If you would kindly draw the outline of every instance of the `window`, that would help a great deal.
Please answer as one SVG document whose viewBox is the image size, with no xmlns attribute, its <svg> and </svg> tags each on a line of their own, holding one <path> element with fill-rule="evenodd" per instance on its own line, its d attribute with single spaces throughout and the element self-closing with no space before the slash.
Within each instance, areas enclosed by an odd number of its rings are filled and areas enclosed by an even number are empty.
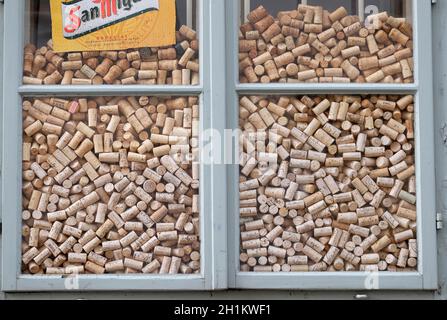
<svg viewBox="0 0 447 320">
<path fill-rule="evenodd" d="M 263 1 L 251 2 L 232 1 L 231 11 L 242 10 L 244 18 L 239 25 L 238 39 L 228 36 L 235 49 L 228 61 L 234 65 L 228 79 L 235 83 L 227 98 L 233 103 L 232 127 L 239 128 L 239 165 L 235 165 L 230 180 L 234 190 L 231 196 L 232 212 L 230 246 L 230 286 L 235 288 L 306 289 L 425 289 L 427 281 L 433 284 L 427 264 L 434 267 L 434 253 L 428 242 L 434 243 L 433 213 L 425 223 L 420 211 L 425 205 L 420 189 L 424 184 L 422 171 L 426 171 L 424 156 L 433 157 L 426 150 L 424 129 L 431 121 L 421 116 L 427 104 L 422 96 L 430 100 L 430 87 L 423 84 L 426 79 L 418 35 L 421 27 L 410 13 L 423 11 L 418 2 L 396 1 L 384 3 L 363 1 L 309 1 L 299 3 Z M 403 157 L 402 167 L 411 167 L 412 177 L 397 184 L 409 187 L 416 180 L 412 195 L 413 224 L 417 239 L 400 239 L 400 227 L 393 229 L 387 217 L 395 217 L 400 220 L 399 206 L 408 206 L 408 199 L 403 201 L 400 197 L 407 195 L 408 189 L 403 188 L 397 197 L 381 183 L 386 180 L 404 176 L 382 162 L 394 161 L 398 153 Z M 385 131 L 394 122 L 409 125 L 399 139 L 390 137 Z M 355 185 L 362 181 L 367 185 L 378 185 L 376 191 L 364 189 L 366 197 L 359 197 Z M 366 223 L 363 236 L 354 231 L 364 223 L 364 211 L 371 211 L 366 220 L 375 219 L 374 226 Z M 419 257 L 418 261 L 406 258 L 412 246 L 417 245 Z M 366 154 L 359 151 L 357 143 L 367 136 Z M 397 108 L 402 99 L 414 100 L 405 108 Z M 384 157 L 370 153 L 376 146 L 386 153 Z M 344 149 L 343 141 L 351 140 L 351 150 Z M 382 108 L 384 100 L 397 107 Z M 412 135 L 414 119 L 414 143 L 407 139 Z M 352 216 L 353 220 L 343 223 L 345 216 Z M 398 140 L 408 145 L 398 147 Z M 346 246 L 338 247 L 340 238 Z M 351 158 L 356 152 L 358 160 Z"/>
<path fill-rule="evenodd" d="M 5 0 L 5 71 L 9 81 L 5 85 L 3 140 L 2 177 L 9 185 L 3 189 L 3 291 L 122 290 L 126 291 L 252 289 L 335 290 L 434 290 L 437 286 L 433 153 L 434 153 L 431 69 L 430 7 L 427 1 L 307 1 L 177 0 L 177 49 L 145 47 L 90 55 L 83 52 L 55 53 L 49 40 L 48 1 Z M 146 164 L 154 158 L 154 147 L 160 164 L 168 148 L 179 151 L 170 155 L 179 169 L 167 157 L 163 160 L 175 173 Z M 176 173 L 181 169 L 193 180 L 183 199 L 169 191 L 188 176 Z M 176 156 L 188 147 L 199 154 L 198 164 L 188 157 L 183 165 Z M 150 217 L 164 205 L 169 213 L 152 226 L 141 212 Z M 146 234 L 150 237 L 142 250 L 132 243 Z M 230 165 L 222 156 L 234 146 L 236 150 Z M 123 185 L 130 186 L 116 204 L 114 198 Z M 180 221 L 183 212 L 189 217 L 182 230 Z M 194 131 L 182 126 L 190 121 L 194 121 Z M 106 204 L 108 219 L 100 220 Z M 166 60 L 178 61 L 160 69 Z M 57 236 L 58 221 L 65 225 Z M 110 148 L 101 153 L 101 142 Z M 182 101 L 183 108 L 175 108 L 176 101 Z M 165 130 L 166 121 L 175 126 Z M 179 245 L 179 238 L 191 243 Z"/>
<path fill-rule="evenodd" d="M 17 59 L 7 71 L 11 76 L 6 103 L 12 107 L 7 116 L 4 139 L 11 143 L 9 157 L 4 154 L 5 181 L 12 181 L 4 197 L 5 226 L 4 241 L 9 244 L 4 252 L 9 257 L 4 266 L 3 287 L 5 291 L 122 290 L 207 290 L 226 287 L 226 274 L 214 266 L 225 264 L 225 257 L 219 256 L 214 249 L 226 245 L 214 244 L 216 238 L 225 238 L 224 217 L 225 203 L 214 190 L 222 169 L 201 159 L 204 145 L 211 151 L 218 146 L 202 137 L 211 128 L 223 128 L 224 117 L 211 117 L 212 105 L 222 110 L 219 94 L 211 95 L 222 80 L 210 72 L 214 61 L 210 48 L 219 49 L 220 44 L 209 36 L 212 30 L 210 12 L 225 12 L 216 2 L 183 0 L 177 2 L 177 45 L 166 48 L 133 48 L 123 51 L 111 51 L 55 53 L 52 46 L 48 9 L 49 1 L 21 1 L 6 1 L 9 44 L 6 54 L 11 61 Z M 205 197 L 201 193 L 205 188 L 212 194 Z M 172 67 L 162 67 L 171 61 Z"/>
</svg>

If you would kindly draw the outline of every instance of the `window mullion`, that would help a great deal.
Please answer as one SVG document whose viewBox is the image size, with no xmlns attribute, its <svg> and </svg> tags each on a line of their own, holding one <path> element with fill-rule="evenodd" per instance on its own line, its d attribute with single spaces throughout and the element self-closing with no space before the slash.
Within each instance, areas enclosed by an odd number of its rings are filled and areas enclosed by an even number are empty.
<svg viewBox="0 0 447 320">
<path fill-rule="evenodd" d="M 300 94 L 298 93 L 307 94 L 331 94 L 335 93 L 340 94 L 360 94 L 367 92 L 372 94 L 376 93 L 378 94 L 382 93 L 393 94 L 414 94 L 418 91 L 418 86 L 414 84 L 396 84 L 392 86 L 385 84 L 345 84 L 341 83 L 321 84 L 317 86 L 313 84 L 299 83 L 273 83 L 269 84 L 236 84 L 236 91 L 240 94 L 253 94 L 257 93 L 262 94 Z"/>
<path fill-rule="evenodd" d="M 192 28 L 193 26 L 193 0 L 186 0 L 187 19 L 187 26 Z"/>
<path fill-rule="evenodd" d="M 243 4 L 244 6 L 244 11 L 243 9 L 244 14 L 244 18 L 243 16 L 244 22 L 248 22 L 247 17 L 250 12 L 251 8 L 251 0 L 244 0 Z"/>
<path fill-rule="evenodd" d="M 357 0 L 358 8 L 358 14 L 359 16 L 361 21 L 364 21 L 365 17 L 365 0 Z"/>
<path fill-rule="evenodd" d="M 203 90 L 203 86 L 176 86 L 168 85 L 164 86 L 156 85 L 149 86 L 143 85 L 102 85 L 80 86 L 62 86 L 58 85 L 52 86 L 49 85 L 45 86 L 20 86 L 18 90 L 19 93 L 24 96 L 42 96 L 49 95 L 61 97 L 66 96 L 80 95 L 89 96 L 96 96 L 100 95 L 105 96 L 146 95 L 153 95 L 157 96 L 162 95 L 174 95 L 178 96 L 183 95 L 197 95 L 201 94 Z"/>
</svg>

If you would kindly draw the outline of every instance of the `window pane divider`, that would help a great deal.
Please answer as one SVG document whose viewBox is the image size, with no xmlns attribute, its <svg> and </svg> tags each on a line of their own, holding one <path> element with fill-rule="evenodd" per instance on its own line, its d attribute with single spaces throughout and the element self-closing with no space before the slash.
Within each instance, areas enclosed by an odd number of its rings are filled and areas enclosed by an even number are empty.
<svg viewBox="0 0 447 320">
<path fill-rule="evenodd" d="M 364 21 L 365 17 L 365 0 L 357 0 L 358 11 L 358 15 L 359 15 L 361 21 Z"/>
<path fill-rule="evenodd" d="M 390 272 L 382 272 L 378 273 L 370 272 L 305 272 L 283 273 L 279 272 L 274 274 L 270 273 L 238 272 L 235 277 L 239 287 L 243 287 L 247 289 L 295 289 L 299 288 L 303 290 L 325 290 L 329 291 L 340 290 L 340 283 L 344 290 L 355 290 L 361 288 L 368 290 L 376 285 L 380 289 L 373 290 L 414 290 L 421 289 L 423 282 L 422 274 L 417 272 L 402 273 Z"/>
<path fill-rule="evenodd" d="M 251 0 L 242 0 L 244 1 L 243 5 L 244 7 L 244 11 L 243 9 L 244 15 L 243 22 L 247 22 L 248 20 L 247 21 L 247 16 L 250 12 L 251 8 Z"/>
<path fill-rule="evenodd" d="M 47 95 L 58 96 L 70 96 L 74 95 L 95 96 L 99 95 L 106 96 L 137 95 L 171 95 L 175 96 L 186 95 L 200 95 L 203 91 L 203 86 L 189 86 L 157 85 L 106 85 L 94 85 L 84 86 L 68 85 L 69 86 L 54 85 L 36 86 L 30 85 L 19 86 L 18 92 L 25 97 L 30 95 L 37 96 L 43 96 Z"/>
<path fill-rule="evenodd" d="M 315 83 L 273 83 L 269 84 L 238 84 L 234 87 L 239 94 L 251 94 L 255 93 L 276 94 L 317 94 L 321 93 L 336 94 L 361 94 L 365 93 L 372 94 L 380 93 L 387 94 L 415 94 L 418 90 L 418 84 L 362 84 L 324 83 L 313 84 Z"/>
<path fill-rule="evenodd" d="M 113 274 L 105 274 L 101 275 L 77 275 L 76 277 L 48 276 L 20 275 L 17 278 L 17 287 L 22 291 L 67 291 L 71 288 L 76 288 L 81 291 L 90 291 L 95 290 L 100 291 L 113 290 L 134 291 L 189 290 L 199 291 L 206 287 L 206 281 L 203 274 L 177 275 L 174 277 L 164 275 L 136 274 L 130 275 L 122 274 L 118 276 Z"/>
<path fill-rule="evenodd" d="M 187 13 L 186 11 L 187 17 L 187 23 L 186 21 L 187 26 L 192 28 L 193 26 L 193 0 L 186 0 L 186 7 Z"/>
</svg>

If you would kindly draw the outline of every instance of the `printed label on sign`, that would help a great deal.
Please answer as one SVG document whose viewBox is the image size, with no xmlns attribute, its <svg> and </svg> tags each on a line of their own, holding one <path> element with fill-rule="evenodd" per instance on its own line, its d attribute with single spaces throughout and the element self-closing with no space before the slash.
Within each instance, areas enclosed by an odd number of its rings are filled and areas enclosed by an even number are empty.
<svg viewBox="0 0 447 320">
<path fill-rule="evenodd" d="M 175 25 L 176 21 L 175 0 L 73 0 L 69 1 L 59 0 L 51 0 L 51 13 L 54 51 L 58 52 L 77 51 L 120 50 L 132 48 L 169 46 L 175 43 Z"/>
</svg>

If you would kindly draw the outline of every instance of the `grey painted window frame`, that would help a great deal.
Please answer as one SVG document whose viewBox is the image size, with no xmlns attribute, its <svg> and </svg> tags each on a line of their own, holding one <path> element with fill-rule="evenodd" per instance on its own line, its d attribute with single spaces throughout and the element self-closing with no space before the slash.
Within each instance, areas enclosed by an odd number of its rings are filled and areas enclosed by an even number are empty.
<svg viewBox="0 0 447 320">
<path fill-rule="evenodd" d="M 3 109 L 3 56 L 3 52 L 4 47 L 3 44 L 4 36 L 3 38 L 4 32 L 4 8 L 3 3 L 0 3 L 0 58 L 0 123 L 2 123 Z M 0 155 L 3 151 L 2 133 L 0 129 Z M 0 193 L 1 195 L 2 185 L 3 185 L 1 177 L 2 176 L 1 167 L 1 157 L 0 160 Z M 0 225 L 2 222 L 2 212 L 0 209 Z M 1 199 L 0 202 L 1 204 Z"/>
<path fill-rule="evenodd" d="M 110 96 L 143 95 L 196 95 L 200 97 L 201 105 L 201 132 L 212 127 L 222 134 L 225 127 L 225 67 L 221 62 L 225 60 L 225 51 L 223 42 L 225 17 L 224 2 L 220 0 L 198 0 L 201 71 L 201 85 L 195 86 L 21 86 L 22 76 L 25 0 L 5 0 L 5 8 L 5 50 L 4 87 L 3 104 L 7 109 L 3 118 L 2 139 L 6 152 L 2 153 L 2 180 L 8 187 L 3 189 L 2 195 L 3 229 L 2 272 L 2 291 L 8 292 L 21 291 L 111 291 L 208 290 L 226 289 L 227 285 L 227 268 L 226 197 L 221 197 L 226 187 L 225 166 L 201 163 L 200 180 L 201 230 L 201 273 L 196 275 L 100 275 L 78 275 L 77 280 L 77 287 L 73 287 L 69 280 L 68 284 L 72 289 L 67 289 L 67 279 L 62 276 L 44 276 L 22 275 L 20 271 L 21 249 L 21 168 L 22 122 L 21 99 L 27 96 L 90 96 L 105 95 Z M 216 144 L 204 140 L 201 136 L 201 147 L 206 143 L 208 148 L 221 148 Z"/>
<path fill-rule="evenodd" d="M 404 273 L 383 272 L 379 274 L 377 290 L 437 290 L 437 238 L 436 223 L 434 140 L 433 125 L 434 115 L 432 81 L 432 47 L 431 0 L 413 0 L 414 41 L 415 47 L 415 84 L 409 84 L 273 84 L 239 84 L 238 57 L 238 33 L 241 0 L 228 0 L 226 9 L 228 19 L 226 40 L 228 48 L 227 57 L 227 103 L 229 110 L 227 121 L 227 128 L 238 128 L 239 105 L 238 95 L 273 94 L 377 94 L 415 94 L 415 116 L 417 199 L 418 203 L 417 212 L 418 247 L 419 253 L 418 272 Z M 229 288 L 250 289 L 343 290 L 366 290 L 365 281 L 369 281 L 371 274 L 362 272 L 351 272 L 339 273 L 331 272 L 317 273 L 313 272 L 303 273 L 267 273 L 239 272 L 239 193 L 238 189 L 239 175 L 239 165 L 232 165 L 228 170 L 229 197 L 228 202 L 229 220 L 228 227 L 229 273 L 228 284 Z M 232 142 L 237 144 L 237 140 Z"/>
</svg>

